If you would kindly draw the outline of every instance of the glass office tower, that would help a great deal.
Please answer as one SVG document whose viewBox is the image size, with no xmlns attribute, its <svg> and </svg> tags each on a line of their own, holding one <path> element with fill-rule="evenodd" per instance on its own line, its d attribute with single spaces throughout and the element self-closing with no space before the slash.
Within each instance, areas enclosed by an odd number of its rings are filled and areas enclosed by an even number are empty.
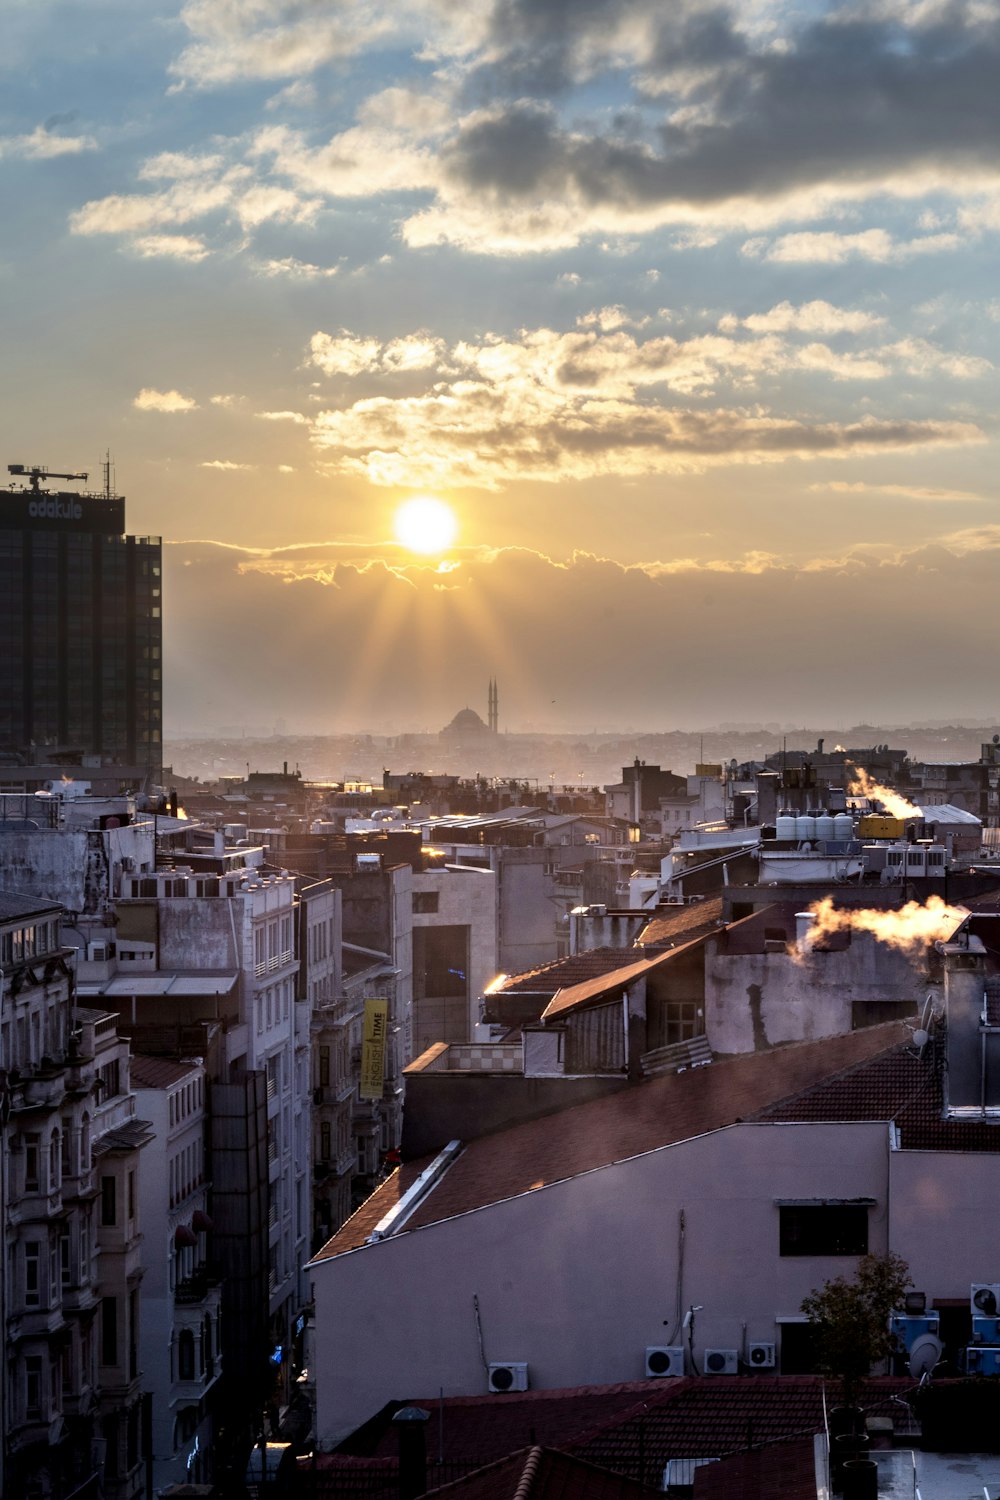
<svg viewBox="0 0 1000 1500">
<path fill-rule="evenodd" d="M 158 783 L 162 761 L 161 539 L 125 535 L 125 504 L 122 496 L 44 490 L 46 474 L 36 469 L 25 487 L 0 490 L 0 763 L 8 767 L 37 765 L 120 766 L 130 779 Z"/>
</svg>

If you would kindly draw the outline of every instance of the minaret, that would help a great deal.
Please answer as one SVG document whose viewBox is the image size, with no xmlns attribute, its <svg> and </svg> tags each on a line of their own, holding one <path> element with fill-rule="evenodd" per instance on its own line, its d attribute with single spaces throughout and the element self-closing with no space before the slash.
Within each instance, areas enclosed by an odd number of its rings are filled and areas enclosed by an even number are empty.
<svg viewBox="0 0 1000 1500">
<path fill-rule="evenodd" d="M 496 679 L 490 678 L 488 693 L 488 729 L 493 734 L 498 734 L 498 700 Z"/>
</svg>

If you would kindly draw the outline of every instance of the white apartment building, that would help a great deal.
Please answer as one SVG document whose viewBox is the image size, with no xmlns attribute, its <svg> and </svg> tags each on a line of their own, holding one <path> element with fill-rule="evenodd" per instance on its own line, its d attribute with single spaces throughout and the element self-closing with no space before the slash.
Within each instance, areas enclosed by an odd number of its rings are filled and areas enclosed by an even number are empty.
<svg viewBox="0 0 1000 1500">
<path fill-rule="evenodd" d="M 221 1274 L 212 1254 L 213 1224 L 209 1214 L 206 1150 L 206 1069 L 199 1059 L 180 1061 L 139 1055 L 132 1059 L 132 1083 L 140 1113 L 148 1120 L 156 1140 L 140 1172 L 139 1195 L 144 1247 L 140 1357 L 144 1389 L 151 1401 L 151 1459 L 154 1494 L 171 1484 L 208 1482 L 212 1477 L 213 1422 L 212 1393 L 222 1372 L 221 1339 Z"/>
</svg>

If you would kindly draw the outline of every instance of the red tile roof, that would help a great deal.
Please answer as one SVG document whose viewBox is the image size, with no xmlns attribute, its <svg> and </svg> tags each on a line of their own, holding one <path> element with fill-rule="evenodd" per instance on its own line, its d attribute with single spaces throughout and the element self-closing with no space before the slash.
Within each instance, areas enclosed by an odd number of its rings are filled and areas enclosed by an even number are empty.
<svg viewBox="0 0 1000 1500">
<path fill-rule="evenodd" d="M 130 1061 L 130 1079 L 133 1088 L 152 1088 L 159 1089 L 168 1088 L 186 1078 L 196 1071 L 198 1065 L 193 1061 L 177 1061 L 170 1059 L 151 1056 L 137 1053 L 133 1055 Z"/>
<path fill-rule="evenodd" d="M 646 1476 L 660 1478 L 669 1458 L 718 1457 L 798 1437 L 807 1437 L 822 1429 L 824 1420 L 824 1380 L 817 1376 L 754 1376 L 690 1378 L 660 1382 L 670 1388 L 666 1399 L 649 1401 L 629 1415 L 608 1421 L 604 1428 L 570 1444 L 571 1451 L 599 1465 L 636 1476 L 641 1462 Z M 881 1379 L 866 1383 L 859 1401 L 869 1415 L 881 1406 L 889 1409 L 893 1397 L 913 1389 L 913 1380 Z M 836 1402 L 832 1388 L 827 1396 L 827 1405 Z"/>
<path fill-rule="evenodd" d="M 345 1455 L 365 1455 L 369 1462 L 387 1461 L 398 1453 L 398 1439 L 391 1418 L 401 1406 L 415 1404 L 431 1413 L 426 1429 L 429 1467 L 481 1466 L 505 1458 L 527 1441 L 562 1450 L 600 1468 L 658 1488 L 668 1459 L 684 1457 L 721 1457 L 808 1437 L 824 1428 L 824 1408 L 836 1403 L 835 1389 L 818 1376 L 753 1376 L 645 1380 L 608 1386 L 392 1402 L 348 1439 L 325 1462 L 359 1462 Z M 876 1378 L 863 1384 L 859 1401 L 869 1415 L 892 1412 L 914 1385 L 910 1379 Z"/>
<path fill-rule="evenodd" d="M 391 1457 L 398 1451 L 398 1440 L 390 1422 L 397 1410 L 406 1405 L 417 1405 L 432 1414 L 427 1433 L 428 1460 L 485 1464 L 533 1443 L 562 1448 L 574 1439 L 601 1426 L 614 1417 L 631 1412 L 647 1396 L 665 1397 L 670 1382 L 636 1381 L 603 1386 L 532 1390 L 527 1392 L 392 1401 L 339 1445 L 338 1453 Z"/>
<path fill-rule="evenodd" d="M 443 1500 L 526 1500 L 644 1500 L 650 1500 L 659 1487 L 647 1488 L 624 1476 L 602 1469 L 582 1460 L 551 1449 L 534 1446 L 477 1470 L 434 1491 Z"/>
<path fill-rule="evenodd" d="M 603 946 L 562 958 L 509 978 L 490 993 L 497 995 L 523 992 L 552 995 L 562 988 L 606 974 L 610 971 L 638 961 L 643 956 L 634 948 L 615 948 Z"/>
<path fill-rule="evenodd" d="M 722 896 L 685 905 L 674 910 L 660 908 L 651 918 L 636 940 L 639 945 L 648 948 L 685 942 L 708 934 L 723 924 L 723 901 Z"/>
<path fill-rule="evenodd" d="M 406 1224 L 410 1230 L 722 1127 L 762 1111 L 898 1044 L 910 1034 L 902 1023 L 889 1023 L 817 1042 L 800 1043 L 722 1061 L 683 1073 L 646 1079 L 613 1094 L 470 1141 Z M 404 1164 L 314 1257 L 320 1261 L 362 1246 L 375 1226 L 426 1166 L 427 1159 Z"/>
<path fill-rule="evenodd" d="M 542 1019 L 548 1019 L 585 1006 L 593 1002 L 605 999 L 616 991 L 624 988 L 670 961 L 675 955 L 692 947 L 694 943 L 685 943 L 679 947 L 636 960 L 634 953 L 628 964 L 586 981 L 559 989 L 542 1012 Z"/>
<path fill-rule="evenodd" d="M 813 1440 L 810 1435 L 789 1441 L 727 1457 L 718 1462 L 700 1468 L 695 1472 L 694 1500 L 816 1500 L 817 1491 Z"/>
<path fill-rule="evenodd" d="M 946 1120 L 943 1115 L 944 1033 L 940 1027 L 921 1054 L 912 1045 L 900 1046 L 818 1082 L 776 1104 L 763 1107 L 754 1118 L 775 1121 L 824 1121 L 891 1120 L 898 1126 L 901 1149 L 973 1152 L 1000 1152 L 1000 1132 L 994 1124 L 973 1120 Z"/>
</svg>

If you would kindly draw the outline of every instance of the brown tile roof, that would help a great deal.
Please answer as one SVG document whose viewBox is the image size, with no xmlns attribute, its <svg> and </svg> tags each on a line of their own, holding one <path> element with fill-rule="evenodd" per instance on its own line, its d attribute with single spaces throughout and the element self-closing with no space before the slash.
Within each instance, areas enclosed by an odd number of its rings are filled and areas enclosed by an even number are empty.
<svg viewBox="0 0 1000 1500">
<path fill-rule="evenodd" d="M 598 1467 L 578 1458 L 547 1448 L 534 1446 L 495 1462 L 433 1491 L 444 1500 L 531 1500 L 635 1500 L 652 1499 L 659 1489 L 645 1487 L 626 1477 Z"/>
<path fill-rule="evenodd" d="M 728 1125 L 759 1112 L 901 1042 L 910 1032 L 897 1021 L 821 1041 L 794 1044 L 761 1053 L 749 1054 L 678 1074 L 647 1079 L 615 1093 L 471 1141 L 407 1222 L 407 1230 L 416 1228 Z M 376 1224 L 428 1164 L 426 1160 L 404 1164 L 314 1257 L 319 1261 L 363 1245 Z"/>
<path fill-rule="evenodd" d="M 813 1438 L 808 1435 L 790 1441 L 729 1456 L 718 1462 L 701 1467 L 694 1474 L 694 1500 L 816 1500 L 817 1492 Z"/>
<path fill-rule="evenodd" d="M 943 1117 L 944 1033 L 940 1027 L 921 1055 L 911 1046 L 900 1046 L 818 1082 L 795 1095 L 758 1111 L 756 1119 L 775 1121 L 844 1121 L 884 1119 L 896 1122 L 902 1149 L 971 1152 L 1000 1152 L 1000 1132 L 995 1124 L 972 1120 L 948 1120 Z"/>
<path fill-rule="evenodd" d="M 561 988 L 603 975 L 612 970 L 637 961 L 643 956 L 634 948 L 614 948 L 605 946 L 588 950 L 553 961 L 509 978 L 491 994 L 498 995 L 526 992 L 552 996 Z"/>
<path fill-rule="evenodd" d="M 628 964 L 587 981 L 559 989 L 542 1012 L 542 1019 L 547 1019 L 585 1006 L 595 1001 L 601 1000 L 618 990 L 623 989 L 648 973 L 670 961 L 676 954 L 690 948 L 693 944 L 687 943 L 679 947 L 636 961 L 634 957 Z"/>
<path fill-rule="evenodd" d="M 431 1413 L 426 1429 L 429 1466 L 486 1465 L 509 1456 L 527 1441 L 560 1449 L 597 1467 L 658 1488 L 668 1459 L 684 1457 L 722 1457 L 809 1437 L 824 1426 L 824 1388 L 827 1408 L 836 1401 L 834 1391 L 819 1376 L 753 1376 L 645 1380 L 608 1386 L 391 1402 L 347 1439 L 327 1462 L 345 1461 L 347 1454 L 365 1455 L 369 1462 L 384 1462 L 398 1453 L 398 1439 L 390 1419 L 401 1406 L 415 1404 Z M 898 1397 L 914 1389 L 911 1379 L 877 1378 L 863 1384 L 859 1401 L 869 1415 L 893 1411 Z"/>
<path fill-rule="evenodd" d="M 649 1403 L 667 1398 L 672 1381 L 643 1380 L 602 1386 L 531 1390 L 527 1392 L 392 1401 L 339 1445 L 337 1452 L 390 1458 L 398 1452 L 398 1440 L 390 1421 L 399 1408 L 417 1404 L 432 1415 L 427 1430 L 428 1460 L 485 1465 L 533 1442 L 560 1449 Z"/>
<path fill-rule="evenodd" d="M 624 1417 L 610 1420 L 603 1428 L 569 1445 L 572 1452 L 602 1466 L 636 1476 L 641 1464 L 646 1475 L 660 1477 L 669 1459 L 684 1457 L 719 1458 L 748 1449 L 813 1434 L 823 1427 L 824 1380 L 817 1376 L 752 1376 L 689 1378 L 661 1382 L 670 1388 L 666 1399 L 651 1401 Z M 859 1401 L 869 1415 L 881 1407 L 891 1410 L 892 1397 L 914 1388 L 912 1380 L 880 1379 L 866 1382 Z"/>
<path fill-rule="evenodd" d="M 688 941 L 707 934 L 723 924 L 723 901 L 721 896 L 700 902 L 692 903 L 672 911 L 661 909 L 655 913 L 637 938 L 637 944 L 647 948 Z"/>
<path fill-rule="evenodd" d="M 155 1057 L 137 1053 L 132 1056 L 130 1062 L 130 1078 L 133 1088 L 149 1088 L 160 1089 L 167 1088 L 187 1077 L 198 1068 L 194 1061 L 177 1061 L 170 1059 Z"/>
</svg>

